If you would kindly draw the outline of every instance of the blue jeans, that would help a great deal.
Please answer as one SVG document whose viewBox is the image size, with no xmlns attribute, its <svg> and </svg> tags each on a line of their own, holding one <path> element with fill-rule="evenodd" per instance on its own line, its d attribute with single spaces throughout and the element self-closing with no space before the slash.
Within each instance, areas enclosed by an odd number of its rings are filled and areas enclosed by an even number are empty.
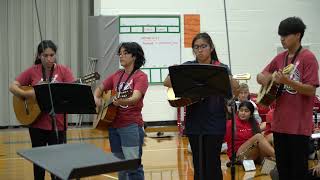
<svg viewBox="0 0 320 180">
<path fill-rule="evenodd" d="M 144 142 L 144 132 L 142 127 L 140 127 L 136 124 L 131 124 L 126 127 L 120 128 L 109 128 L 109 138 L 110 142 L 111 150 L 114 153 L 119 153 L 123 154 L 124 158 L 127 159 L 135 159 L 140 158 L 141 160 L 142 154 L 142 146 Z M 138 169 L 121 171 L 118 174 L 118 176 L 119 180 L 144 180 L 144 173 L 142 164 L 141 164 Z"/>
</svg>

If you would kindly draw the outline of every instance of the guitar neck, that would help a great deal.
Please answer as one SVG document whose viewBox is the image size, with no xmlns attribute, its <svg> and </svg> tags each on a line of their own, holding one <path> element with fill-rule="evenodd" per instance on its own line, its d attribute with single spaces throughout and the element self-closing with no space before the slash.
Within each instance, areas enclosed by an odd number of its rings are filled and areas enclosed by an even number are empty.
<svg viewBox="0 0 320 180">
<path fill-rule="evenodd" d="M 95 81 L 100 79 L 100 77 L 99 73 L 95 72 L 93 73 L 91 73 L 84 76 L 80 78 L 79 78 L 75 81 L 72 83 L 78 83 L 89 84 L 95 82 Z"/>
</svg>

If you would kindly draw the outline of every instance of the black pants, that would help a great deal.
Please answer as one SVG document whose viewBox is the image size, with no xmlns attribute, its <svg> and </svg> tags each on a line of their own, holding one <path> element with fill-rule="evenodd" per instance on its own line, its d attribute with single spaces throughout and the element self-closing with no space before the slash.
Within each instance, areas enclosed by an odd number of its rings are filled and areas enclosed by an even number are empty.
<svg viewBox="0 0 320 180">
<path fill-rule="evenodd" d="M 220 157 L 221 147 L 223 142 L 224 136 L 222 135 L 188 135 L 189 141 L 191 146 L 193 158 L 194 172 L 194 180 L 222 180 L 223 178 L 221 167 L 221 162 Z M 200 153 L 200 147 L 202 150 Z M 202 147 L 199 145 L 202 144 Z M 199 142 L 202 141 L 202 143 Z M 202 178 L 199 177 L 202 176 Z M 201 155 L 202 157 L 199 156 Z"/>
<path fill-rule="evenodd" d="M 273 133 L 274 138 L 274 142 L 276 158 L 277 167 L 279 174 L 279 180 L 303 180 L 307 179 L 308 167 L 308 153 L 309 137 L 302 135 L 298 135 L 279 133 Z"/>
<path fill-rule="evenodd" d="M 66 143 L 66 131 L 59 131 L 58 133 L 59 139 L 57 143 L 57 140 L 56 135 L 54 131 L 42 130 L 43 129 L 33 128 L 29 128 L 29 132 L 32 144 L 32 147 L 36 147 L 45 146 L 49 145 Z M 34 165 L 34 179 L 37 180 L 44 180 L 45 178 L 45 170 L 42 168 L 36 165 Z M 51 178 L 54 179 L 58 179 L 58 178 L 52 175 L 51 174 Z"/>
</svg>

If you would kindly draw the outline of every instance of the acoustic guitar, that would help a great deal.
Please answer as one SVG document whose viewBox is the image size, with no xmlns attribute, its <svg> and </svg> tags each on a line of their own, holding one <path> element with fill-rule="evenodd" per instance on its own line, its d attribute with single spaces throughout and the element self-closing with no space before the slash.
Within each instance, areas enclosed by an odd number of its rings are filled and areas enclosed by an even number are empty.
<svg viewBox="0 0 320 180">
<path fill-rule="evenodd" d="M 167 99 L 169 103 L 172 107 L 179 107 L 188 106 L 195 103 L 199 101 L 199 98 L 177 98 L 175 95 L 173 88 L 168 88 L 167 93 Z"/>
<path fill-rule="evenodd" d="M 41 111 L 38 105 L 36 98 L 22 98 L 14 95 L 13 98 L 13 107 L 17 120 L 23 125 L 29 125 L 33 123 L 37 118 L 40 115 Z M 95 72 L 84 76 L 78 79 L 78 80 L 74 82 L 77 83 L 89 84 L 95 81 L 100 79 L 100 77 L 99 73 Z M 32 86 L 21 86 L 21 89 L 25 90 L 29 90 L 33 88 Z"/>
<path fill-rule="evenodd" d="M 281 85 L 275 82 L 274 79 L 276 73 L 275 71 L 272 75 L 272 79 L 270 81 L 267 86 L 261 86 L 256 100 L 258 104 L 265 106 L 269 106 L 278 98 L 277 95 L 278 94 L 282 94 L 278 91 L 280 91 L 280 87 Z M 294 65 L 292 64 L 288 64 L 282 71 L 282 73 L 285 75 L 290 75 L 294 68 Z"/>
<path fill-rule="evenodd" d="M 197 102 L 201 99 L 199 98 L 187 98 L 181 97 L 183 98 L 177 98 L 174 93 L 173 88 L 168 88 L 167 93 L 167 99 L 169 103 L 172 107 L 179 107 L 188 106 Z M 238 74 L 231 76 L 236 80 L 249 80 L 251 77 L 252 76 L 248 73 L 244 73 L 242 74 Z"/>
<path fill-rule="evenodd" d="M 110 90 L 103 92 L 102 97 L 102 103 L 100 107 L 97 107 L 97 114 L 96 118 L 93 123 L 93 127 L 100 130 L 105 130 L 109 127 L 110 127 L 116 116 L 117 115 L 118 107 L 113 105 L 113 100 L 115 97 L 120 98 L 127 98 L 131 96 L 133 92 L 132 91 L 131 89 L 127 90 L 126 90 L 120 93 L 116 93 L 116 91 L 112 90 Z"/>
</svg>

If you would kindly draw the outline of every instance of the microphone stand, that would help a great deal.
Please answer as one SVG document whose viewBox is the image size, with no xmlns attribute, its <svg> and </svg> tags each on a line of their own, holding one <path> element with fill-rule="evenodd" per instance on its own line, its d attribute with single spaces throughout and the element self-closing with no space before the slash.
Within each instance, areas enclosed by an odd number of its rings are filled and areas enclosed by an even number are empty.
<svg viewBox="0 0 320 180">
<path fill-rule="evenodd" d="M 58 145 L 59 141 L 59 136 L 57 124 L 56 114 L 54 108 L 53 97 L 52 99 L 51 83 L 49 79 L 48 84 L 49 97 L 51 105 L 51 109 L 49 113 L 49 115 L 51 118 L 53 125 L 53 129 L 55 132 L 56 138 L 56 142 Z"/>
<path fill-rule="evenodd" d="M 51 84 L 51 79 L 48 79 L 48 88 L 50 101 L 51 105 L 51 109 L 49 113 L 50 117 L 51 117 L 53 126 L 53 130 L 55 131 L 56 138 L 56 142 L 58 145 L 59 141 L 59 137 L 57 125 L 56 114 L 54 110 L 54 106 L 52 97 Z M 39 19 L 39 15 L 37 5 L 37 1 L 35 0 L 36 16 L 37 14 L 38 24 L 40 34 L 42 49 L 44 51 L 43 39 L 42 36 L 40 23 Z M 45 68 L 45 64 L 42 64 L 43 67 L 41 68 Z M 52 70 L 53 72 L 53 69 Z M 45 75 L 46 77 L 46 74 Z"/>
<path fill-rule="evenodd" d="M 235 129 L 235 117 L 234 119 L 235 113 L 235 103 L 234 99 L 232 99 L 232 103 L 231 107 L 232 111 L 231 119 L 232 123 L 232 135 L 231 139 L 232 145 L 232 150 L 231 167 L 231 180 L 235 180 L 235 163 L 236 155 L 234 147 Z M 231 62 L 230 49 L 229 37 L 228 26 L 227 12 L 226 5 L 226 0 L 224 0 L 224 13 L 225 17 L 226 33 L 227 39 L 228 55 L 230 70 L 231 72 L 232 70 Z"/>
<path fill-rule="evenodd" d="M 234 180 L 235 178 L 235 164 L 236 158 L 235 145 L 234 147 L 235 141 L 234 143 L 235 135 L 235 110 L 236 104 L 234 98 L 232 98 L 230 105 L 231 103 L 231 150 L 232 154 L 231 159 L 231 179 Z"/>
</svg>

